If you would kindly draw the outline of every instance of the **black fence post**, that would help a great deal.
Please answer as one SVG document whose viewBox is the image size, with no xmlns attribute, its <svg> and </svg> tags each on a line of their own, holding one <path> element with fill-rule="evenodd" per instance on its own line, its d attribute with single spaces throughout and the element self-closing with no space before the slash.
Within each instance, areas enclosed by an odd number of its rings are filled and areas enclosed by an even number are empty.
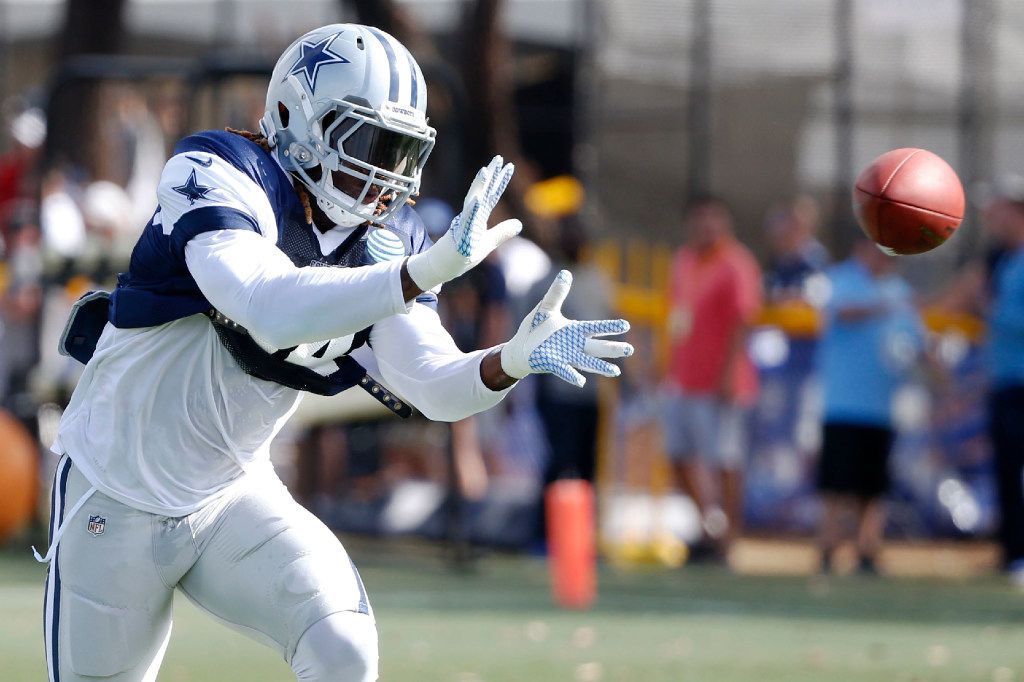
<svg viewBox="0 0 1024 682">
<path fill-rule="evenodd" d="M 711 0 L 695 0 L 693 4 L 692 22 L 693 26 L 690 50 L 690 73 L 687 108 L 687 164 L 686 187 L 690 196 L 710 191 L 711 187 L 712 85 L 712 52 Z"/>
<path fill-rule="evenodd" d="M 857 231 L 853 226 L 850 193 L 854 182 L 853 153 L 854 119 L 853 84 L 854 73 L 853 0 L 835 0 L 834 36 L 836 51 L 834 77 L 835 181 L 833 196 L 832 219 L 834 230 L 832 241 L 839 255 L 845 255 L 853 245 Z"/>
<path fill-rule="evenodd" d="M 957 259 L 960 264 L 977 255 L 980 244 L 979 209 L 969 193 L 979 181 L 990 179 L 992 168 L 991 108 L 993 69 L 993 49 L 992 40 L 995 11 L 991 0 L 963 0 L 961 22 L 961 61 L 958 116 L 958 171 L 968 193 L 964 221 L 968 229 L 959 237 Z"/>
</svg>

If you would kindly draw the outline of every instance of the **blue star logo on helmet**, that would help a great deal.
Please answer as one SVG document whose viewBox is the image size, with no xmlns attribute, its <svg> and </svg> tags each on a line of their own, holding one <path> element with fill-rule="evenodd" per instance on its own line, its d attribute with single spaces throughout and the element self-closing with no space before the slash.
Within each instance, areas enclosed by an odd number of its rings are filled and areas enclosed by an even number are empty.
<svg viewBox="0 0 1024 682">
<path fill-rule="evenodd" d="M 329 49 L 330 45 L 341 33 L 341 31 L 315 43 L 303 41 L 300 45 L 300 56 L 290 70 L 289 75 L 303 74 L 311 90 L 315 89 L 315 85 L 320 67 L 329 64 L 339 64 L 350 63 L 349 60 Z"/>
<path fill-rule="evenodd" d="M 183 185 L 172 187 L 173 190 L 189 199 L 189 204 L 192 205 L 199 199 L 206 198 L 206 194 L 214 188 L 201 185 L 198 183 L 195 169 L 193 169 L 187 181 Z"/>
</svg>

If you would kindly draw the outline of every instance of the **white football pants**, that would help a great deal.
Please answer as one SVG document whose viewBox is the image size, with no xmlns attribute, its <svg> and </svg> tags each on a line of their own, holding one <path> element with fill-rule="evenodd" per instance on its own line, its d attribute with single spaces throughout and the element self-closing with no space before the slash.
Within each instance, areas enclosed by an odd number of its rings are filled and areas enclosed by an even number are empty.
<svg viewBox="0 0 1024 682">
<path fill-rule="evenodd" d="M 377 636 L 374 617 L 359 575 L 340 542 L 320 521 L 294 501 L 276 476 L 253 475 L 201 510 L 184 517 L 172 518 L 145 513 L 95 491 L 77 510 L 73 509 L 91 488 L 66 454 L 57 466 L 52 496 L 50 537 L 64 525 L 47 577 L 44 612 L 46 658 L 50 682 L 154 682 L 170 636 L 172 595 L 176 587 L 204 611 L 234 629 L 279 651 L 301 681 L 372 682 L 377 679 Z"/>
</svg>

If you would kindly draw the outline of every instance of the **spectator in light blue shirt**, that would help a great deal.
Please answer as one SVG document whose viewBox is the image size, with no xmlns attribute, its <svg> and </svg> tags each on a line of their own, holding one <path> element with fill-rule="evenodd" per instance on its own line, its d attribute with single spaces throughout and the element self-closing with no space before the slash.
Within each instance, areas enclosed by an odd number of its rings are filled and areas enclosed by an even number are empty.
<svg viewBox="0 0 1024 682">
<path fill-rule="evenodd" d="M 1006 254 L 993 274 L 994 296 L 989 322 L 989 362 L 993 386 L 998 390 L 1024 387 L 1024 248 L 1019 247 Z"/>
<path fill-rule="evenodd" d="M 823 570 L 829 571 L 832 551 L 841 540 L 842 519 L 851 507 L 858 515 L 857 543 L 862 571 L 874 572 L 875 558 L 882 541 L 885 521 L 883 498 L 889 487 L 888 461 L 894 438 L 891 413 L 892 396 L 916 361 L 923 344 L 923 326 L 914 307 L 911 288 L 894 271 L 895 260 L 881 252 L 872 242 L 863 241 L 856 246 L 853 257 L 827 270 L 831 291 L 824 309 L 825 326 L 818 347 L 819 373 L 824 395 L 824 427 L 818 481 L 824 502 L 820 538 Z"/>
<path fill-rule="evenodd" d="M 1024 180 L 1019 180 L 1014 191 L 1014 183 L 1003 182 L 999 192 L 984 210 L 985 228 L 1007 249 L 992 272 L 991 290 L 993 297 L 989 318 L 988 354 L 992 385 L 990 400 L 990 433 L 995 461 L 1000 508 L 1000 539 L 1004 554 L 1004 562 L 1012 581 L 1024 588 L 1024 461 Z"/>
</svg>

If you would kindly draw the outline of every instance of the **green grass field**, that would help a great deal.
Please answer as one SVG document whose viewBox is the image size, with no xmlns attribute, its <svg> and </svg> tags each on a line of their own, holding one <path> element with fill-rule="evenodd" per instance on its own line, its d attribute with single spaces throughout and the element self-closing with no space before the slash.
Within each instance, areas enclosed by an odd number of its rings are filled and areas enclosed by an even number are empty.
<svg viewBox="0 0 1024 682">
<path fill-rule="evenodd" d="M 536 681 L 723 682 L 756 680 L 761 682 L 1024 681 L 1024 597 L 994 578 L 964 582 L 950 582 L 845 578 L 829 579 L 737 577 L 721 569 L 689 567 L 673 572 L 603 570 L 600 604 L 588 613 L 563 612 L 550 606 L 544 564 L 538 559 L 501 557 L 485 558 L 472 573 L 452 573 L 436 561 L 358 547 L 353 551 L 376 610 L 381 638 L 381 679 L 385 681 L 505 682 Z M 173 639 L 159 679 L 163 682 L 243 680 L 249 682 L 292 679 L 286 666 L 269 651 L 207 619 L 184 599 L 177 599 Z M 0 681 L 45 680 L 41 640 L 41 588 L 44 571 L 24 553 L 0 555 Z"/>
</svg>

